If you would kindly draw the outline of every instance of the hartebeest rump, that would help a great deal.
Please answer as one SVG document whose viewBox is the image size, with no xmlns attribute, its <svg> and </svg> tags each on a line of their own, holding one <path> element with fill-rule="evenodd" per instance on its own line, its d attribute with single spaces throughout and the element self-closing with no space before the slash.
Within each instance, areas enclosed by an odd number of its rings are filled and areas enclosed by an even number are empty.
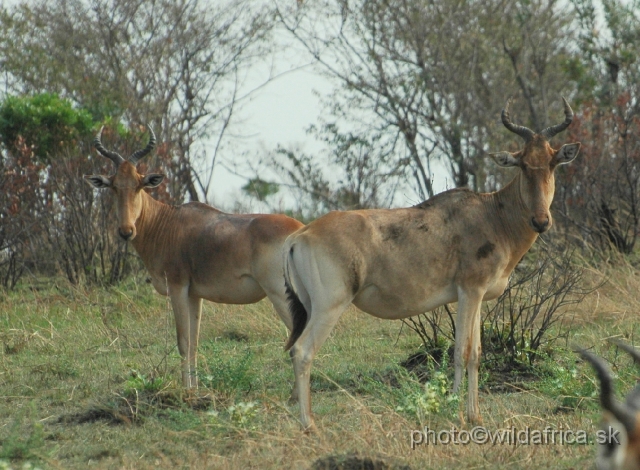
<svg viewBox="0 0 640 470">
<path fill-rule="evenodd" d="M 182 379 L 185 387 L 197 386 L 196 357 L 203 298 L 217 303 L 236 304 L 255 303 L 268 295 L 278 314 L 290 331 L 292 326 L 283 283 L 282 247 L 286 237 L 304 225 L 288 216 L 258 214 L 240 215 L 224 213 L 206 204 L 193 202 L 177 206 L 167 205 L 152 198 L 144 189 L 158 186 L 165 179 L 163 174 L 139 174 L 136 169 L 137 162 L 155 147 L 155 137 L 151 128 L 148 146 L 125 159 L 115 152 L 106 150 L 101 143 L 101 130 L 93 143 L 99 153 L 113 161 L 116 166 L 116 173 L 109 177 L 98 175 L 86 175 L 85 179 L 96 188 L 111 188 L 115 194 L 119 221 L 118 232 L 120 237 L 131 242 L 149 272 L 153 286 L 161 294 L 170 296 L 176 323 L 178 349 L 182 357 Z"/>
<path fill-rule="evenodd" d="M 293 329 L 287 345 L 293 352 L 296 387 L 299 393 L 302 426 L 313 428 L 309 386 L 311 362 L 347 306 L 352 303 L 365 312 L 383 319 L 401 319 L 420 314 L 447 303 L 458 301 L 458 308 L 454 358 L 455 372 L 453 391 L 457 392 L 462 382 L 466 366 L 468 373 L 467 416 L 472 423 L 481 421 L 478 404 L 478 371 L 480 356 L 480 301 L 497 298 L 504 290 L 511 272 L 539 235 L 551 226 L 550 206 L 554 195 L 554 168 L 573 160 L 579 151 L 580 143 L 567 144 L 554 151 L 547 140 L 568 127 L 574 114 L 564 98 L 565 122 L 537 133 L 511 122 L 507 104 L 502 113 L 503 125 L 526 140 L 524 149 L 516 153 L 502 152 L 491 155 L 501 167 L 518 167 L 517 176 L 499 192 L 480 194 L 463 188 L 446 191 L 410 208 L 332 212 L 316 220 L 289 237 L 284 245 L 285 277 L 293 322 Z"/>
<path fill-rule="evenodd" d="M 600 384 L 600 402 L 604 411 L 599 433 L 597 437 L 598 445 L 597 468 L 601 470 L 640 470 L 640 385 L 636 386 L 627 396 L 624 402 L 617 401 L 614 394 L 612 375 L 605 361 L 592 353 L 583 349 L 578 349 L 577 352 L 592 365 L 598 377 Z M 640 364 L 640 351 L 628 345 L 621 343 L 614 343 L 629 353 L 637 364 Z"/>
</svg>

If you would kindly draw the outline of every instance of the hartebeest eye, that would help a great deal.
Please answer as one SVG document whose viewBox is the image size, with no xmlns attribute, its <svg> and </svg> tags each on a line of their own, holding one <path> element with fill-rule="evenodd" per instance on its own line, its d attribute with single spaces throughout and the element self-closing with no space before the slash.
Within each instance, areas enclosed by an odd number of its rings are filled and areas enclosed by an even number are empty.
<svg viewBox="0 0 640 470">
<path fill-rule="evenodd" d="M 84 175 L 84 179 L 90 184 L 96 188 L 100 189 L 107 188 L 112 186 L 110 179 L 104 176 L 100 175 Z"/>
</svg>

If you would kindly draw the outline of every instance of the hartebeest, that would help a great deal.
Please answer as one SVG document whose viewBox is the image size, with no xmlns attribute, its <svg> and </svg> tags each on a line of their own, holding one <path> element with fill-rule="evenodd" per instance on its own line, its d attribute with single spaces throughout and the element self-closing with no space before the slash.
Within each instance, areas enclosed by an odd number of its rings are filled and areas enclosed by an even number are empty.
<svg viewBox="0 0 640 470">
<path fill-rule="evenodd" d="M 577 352 L 592 365 L 598 377 L 600 384 L 600 403 L 605 412 L 602 421 L 597 437 L 598 445 L 597 468 L 601 470 L 640 470 L 640 385 L 636 386 L 627 396 L 624 402 L 618 401 L 614 396 L 612 375 L 605 361 L 592 353 L 583 349 L 578 349 Z M 631 355 L 635 362 L 640 364 L 640 351 L 628 345 L 621 343 L 614 343 Z"/>
<path fill-rule="evenodd" d="M 467 416 L 471 422 L 480 422 L 478 402 L 478 370 L 481 350 L 480 337 L 480 301 L 497 298 L 504 290 L 511 272 L 539 235 L 551 226 L 550 206 L 554 195 L 554 170 L 557 165 L 568 163 L 576 157 L 580 143 L 567 144 L 554 151 L 547 140 L 568 127 L 574 117 L 571 108 L 563 97 L 565 121 L 535 134 L 531 129 L 511 123 L 508 102 L 501 115 L 505 127 L 525 139 L 524 149 L 516 153 L 500 152 L 491 155 L 501 167 L 518 167 L 518 175 L 499 192 L 480 194 L 463 188 L 446 191 L 410 208 L 345 211 L 331 212 L 299 230 L 288 238 L 284 247 L 286 285 L 293 322 L 293 329 L 286 347 L 292 348 L 296 386 L 299 393 L 302 425 L 306 428 L 313 427 L 309 388 L 311 361 L 350 302 L 369 314 L 386 319 L 400 319 L 420 314 L 450 302 L 458 301 L 458 309 L 454 356 L 455 372 L 453 391 L 457 392 L 462 382 L 466 366 L 468 374 Z"/>
<path fill-rule="evenodd" d="M 268 295 L 278 314 L 290 331 L 292 326 L 283 283 L 282 247 L 286 237 L 304 225 L 288 216 L 259 214 L 241 215 L 224 213 L 206 204 L 193 202 L 173 207 L 153 199 L 144 189 L 158 186 L 165 179 L 163 174 L 139 174 L 136 169 L 137 162 L 155 147 L 155 136 L 149 127 L 150 138 L 147 146 L 125 159 L 117 153 L 105 149 L 101 142 L 101 129 L 93 143 L 99 153 L 113 161 L 117 169 L 114 176 L 86 175 L 85 179 L 96 188 L 111 188 L 115 194 L 119 222 L 118 233 L 121 238 L 132 243 L 150 274 L 153 286 L 161 294 L 170 296 L 176 323 L 178 349 L 182 357 L 182 380 L 185 387 L 197 386 L 196 357 L 203 298 L 217 303 L 238 304 L 254 303 Z"/>
</svg>

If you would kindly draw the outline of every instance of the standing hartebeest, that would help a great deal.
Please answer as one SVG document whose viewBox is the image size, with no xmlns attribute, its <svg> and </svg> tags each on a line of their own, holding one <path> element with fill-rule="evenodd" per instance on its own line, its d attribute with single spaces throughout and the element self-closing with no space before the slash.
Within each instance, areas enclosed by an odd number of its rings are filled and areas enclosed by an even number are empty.
<svg viewBox="0 0 640 470">
<path fill-rule="evenodd" d="M 547 140 L 568 127 L 574 114 L 564 97 L 565 122 L 537 133 L 511 122 L 507 104 L 501 115 L 505 127 L 525 140 L 524 149 L 517 153 L 501 152 L 491 155 L 501 167 L 519 167 L 518 175 L 500 191 L 480 195 L 464 188 L 449 190 L 411 208 L 332 212 L 316 220 L 289 237 L 284 246 L 285 278 L 294 327 L 287 345 L 293 352 L 296 389 L 299 395 L 302 425 L 306 428 L 313 428 L 309 385 L 311 361 L 350 302 L 369 314 L 386 319 L 400 319 L 420 314 L 447 303 L 459 301 L 454 353 L 455 375 L 453 390 L 457 392 L 463 380 L 465 365 L 468 373 L 468 393 L 467 412 L 470 422 L 481 421 L 478 404 L 478 372 L 481 348 L 480 339 L 480 301 L 496 298 L 503 292 L 513 269 L 541 233 L 551 226 L 550 206 L 554 195 L 554 170 L 557 165 L 567 163 L 576 158 L 580 143 L 567 144 L 554 151 Z"/>
<path fill-rule="evenodd" d="M 101 143 L 101 129 L 93 143 L 99 153 L 114 162 L 116 169 L 114 176 L 86 175 L 85 179 L 96 188 L 112 188 L 116 197 L 119 222 L 118 235 L 132 243 L 150 274 L 153 286 L 161 294 L 170 296 L 175 318 L 178 348 L 182 358 L 182 379 L 185 387 L 197 386 L 196 357 L 203 298 L 217 303 L 238 304 L 254 303 L 267 296 L 290 331 L 292 326 L 282 280 L 283 270 L 281 250 L 286 237 L 304 225 L 295 219 L 282 215 L 251 214 L 243 215 L 227 214 L 203 203 L 193 202 L 173 207 L 153 199 L 143 189 L 157 187 L 164 178 L 163 174 L 139 174 L 136 169 L 137 162 L 155 147 L 155 137 L 150 127 L 150 140 L 146 147 L 133 153 L 127 160 L 115 152 L 106 150 Z"/>
<path fill-rule="evenodd" d="M 597 437 L 598 445 L 597 468 L 601 470 L 640 470 L 640 386 L 636 386 L 627 396 L 624 402 L 618 401 L 614 396 L 612 375 L 604 360 L 583 349 L 577 349 L 578 353 L 594 367 L 600 383 L 600 403 L 605 412 Z M 636 363 L 640 365 L 640 351 L 628 345 L 617 342 L 615 344 L 630 354 Z"/>
</svg>

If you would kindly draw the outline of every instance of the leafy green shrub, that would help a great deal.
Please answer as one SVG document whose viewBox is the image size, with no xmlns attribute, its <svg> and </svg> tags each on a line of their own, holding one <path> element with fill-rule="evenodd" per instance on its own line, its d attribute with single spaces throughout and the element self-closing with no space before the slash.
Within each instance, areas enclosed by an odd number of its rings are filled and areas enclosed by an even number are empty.
<svg viewBox="0 0 640 470">
<path fill-rule="evenodd" d="M 165 380 L 161 377 L 148 378 L 144 375 L 132 369 L 130 376 L 125 383 L 124 390 L 125 388 L 125 394 L 129 395 L 134 394 L 137 392 L 156 393 L 162 390 L 166 386 Z"/>
<path fill-rule="evenodd" d="M 440 369 L 436 370 L 432 360 L 428 364 L 430 379 L 422 384 L 405 372 L 399 375 L 399 400 L 402 405 L 396 406 L 396 411 L 403 412 L 415 417 L 422 422 L 431 414 L 445 413 L 455 416 L 457 412 L 460 398 L 458 394 L 449 393 L 453 385 L 444 371 L 448 368 L 448 360 L 445 354 Z"/>
<path fill-rule="evenodd" d="M 35 156 L 40 161 L 47 163 L 52 156 L 65 154 L 64 150 L 76 146 L 79 140 L 89 137 L 92 133 L 95 125 L 91 115 L 86 110 L 74 108 L 70 101 L 59 98 L 56 94 L 43 93 L 30 96 L 8 96 L 0 105 L 0 140 L 10 151 L 22 138 L 26 145 L 32 148 Z"/>
</svg>

